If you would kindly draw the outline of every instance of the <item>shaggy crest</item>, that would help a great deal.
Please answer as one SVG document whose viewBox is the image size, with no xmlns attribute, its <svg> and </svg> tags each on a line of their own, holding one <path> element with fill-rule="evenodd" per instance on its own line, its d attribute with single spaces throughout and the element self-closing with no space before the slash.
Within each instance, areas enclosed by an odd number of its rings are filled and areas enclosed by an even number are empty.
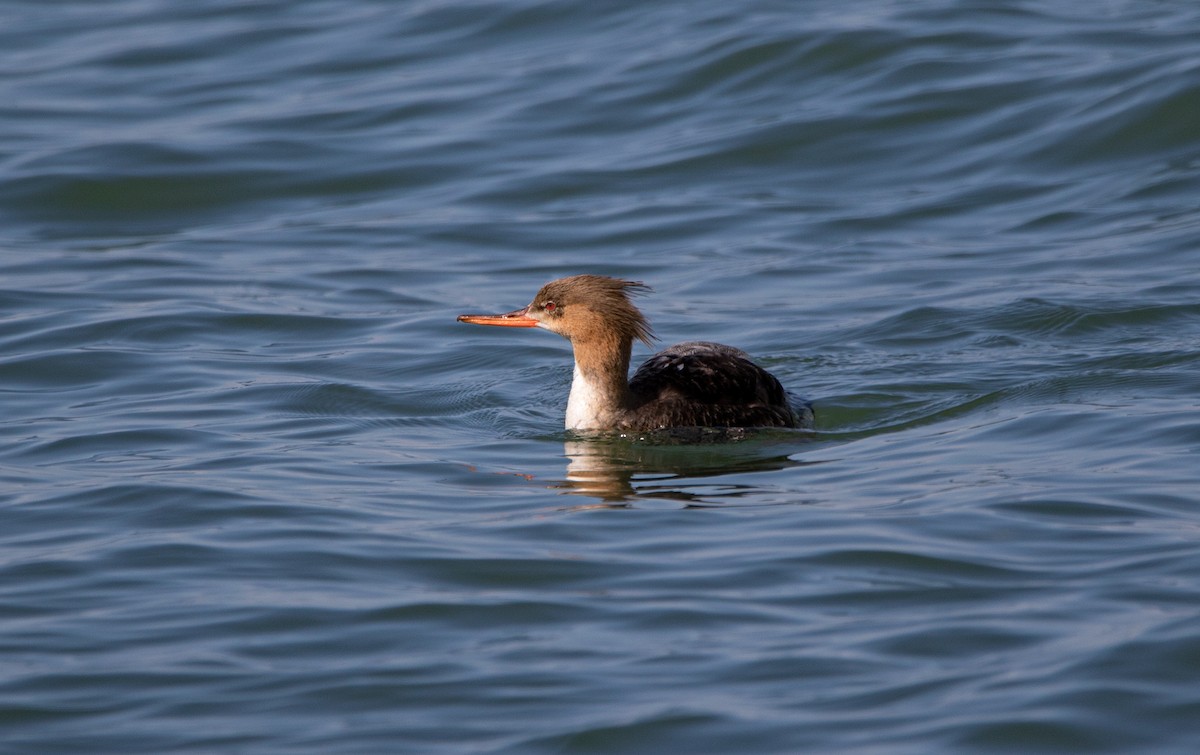
<svg viewBox="0 0 1200 755">
<path fill-rule="evenodd" d="M 638 339 L 650 347 L 655 337 L 646 318 L 632 302 L 630 296 L 651 291 L 650 287 L 641 282 L 596 275 L 584 274 L 556 280 L 545 285 L 534 298 L 530 308 L 541 312 L 548 322 L 552 322 L 574 307 L 581 307 L 592 313 L 595 318 L 622 335 Z M 572 338 L 588 335 L 588 330 L 579 333 L 565 334 Z"/>
</svg>

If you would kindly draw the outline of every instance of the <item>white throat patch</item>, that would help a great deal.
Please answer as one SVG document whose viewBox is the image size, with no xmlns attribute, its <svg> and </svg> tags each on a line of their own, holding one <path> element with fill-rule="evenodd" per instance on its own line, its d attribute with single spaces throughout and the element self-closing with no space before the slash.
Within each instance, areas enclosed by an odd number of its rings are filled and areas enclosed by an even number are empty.
<svg viewBox="0 0 1200 755">
<path fill-rule="evenodd" d="M 566 410 L 565 425 L 566 429 L 582 430 L 600 427 L 600 414 L 603 408 L 600 399 L 600 394 L 596 387 L 585 378 L 577 363 L 574 368 L 573 379 Z"/>
</svg>

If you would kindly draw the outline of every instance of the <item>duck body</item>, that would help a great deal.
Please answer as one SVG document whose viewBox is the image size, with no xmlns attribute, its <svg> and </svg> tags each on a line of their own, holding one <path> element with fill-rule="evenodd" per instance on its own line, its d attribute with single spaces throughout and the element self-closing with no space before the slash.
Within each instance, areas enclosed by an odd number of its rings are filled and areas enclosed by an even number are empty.
<svg viewBox="0 0 1200 755">
<path fill-rule="evenodd" d="M 791 406 L 784 388 L 774 376 L 756 364 L 740 349 L 712 342 L 684 342 L 660 351 L 641 365 L 630 380 L 635 406 L 624 414 L 623 423 L 631 430 L 646 430 L 673 427 L 799 427 L 802 419 Z"/>
<path fill-rule="evenodd" d="M 810 407 L 793 408 L 781 383 L 738 348 L 701 341 L 678 343 L 651 356 L 628 378 L 633 339 L 650 344 L 653 335 L 642 313 L 631 303 L 629 293 L 645 290 L 644 284 L 604 276 L 578 275 L 546 283 L 526 308 L 501 315 L 461 315 L 459 321 L 476 324 L 515 327 L 540 327 L 562 335 L 572 343 L 575 366 L 565 419 L 566 429 L 589 432 L 602 431 L 642 432 L 687 427 L 741 428 L 764 427 L 798 428 L 812 417 Z"/>
</svg>

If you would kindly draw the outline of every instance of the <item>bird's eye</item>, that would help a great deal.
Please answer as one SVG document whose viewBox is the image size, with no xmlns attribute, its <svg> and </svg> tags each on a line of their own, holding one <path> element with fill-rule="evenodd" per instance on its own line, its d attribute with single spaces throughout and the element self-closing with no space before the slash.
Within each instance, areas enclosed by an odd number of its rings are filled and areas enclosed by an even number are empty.
<svg viewBox="0 0 1200 755">
<path fill-rule="evenodd" d="M 552 301 L 548 301 L 543 306 L 543 310 L 547 312 L 553 312 L 556 308 L 556 304 Z"/>
</svg>

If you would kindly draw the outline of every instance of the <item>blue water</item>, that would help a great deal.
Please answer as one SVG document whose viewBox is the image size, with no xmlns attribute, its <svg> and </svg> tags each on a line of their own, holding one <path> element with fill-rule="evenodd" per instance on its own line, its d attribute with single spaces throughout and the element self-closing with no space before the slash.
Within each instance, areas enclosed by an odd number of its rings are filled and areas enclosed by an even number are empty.
<svg viewBox="0 0 1200 755">
<path fill-rule="evenodd" d="M 18 753 L 139 752 L 1170 752 L 1193 753 L 1200 732 L 1200 5 L 1174 2 L 711 3 L 203 2 L 7 2 L 0 14 L 0 751 Z M 816 429 L 696 445 L 570 438 L 561 428 L 571 372 L 568 344 L 549 333 L 462 326 L 456 314 L 520 308 L 546 280 L 585 271 L 646 281 L 656 292 L 639 300 L 664 344 L 703 338 L 742 347 L 817 408 Z"/>
</svg>

